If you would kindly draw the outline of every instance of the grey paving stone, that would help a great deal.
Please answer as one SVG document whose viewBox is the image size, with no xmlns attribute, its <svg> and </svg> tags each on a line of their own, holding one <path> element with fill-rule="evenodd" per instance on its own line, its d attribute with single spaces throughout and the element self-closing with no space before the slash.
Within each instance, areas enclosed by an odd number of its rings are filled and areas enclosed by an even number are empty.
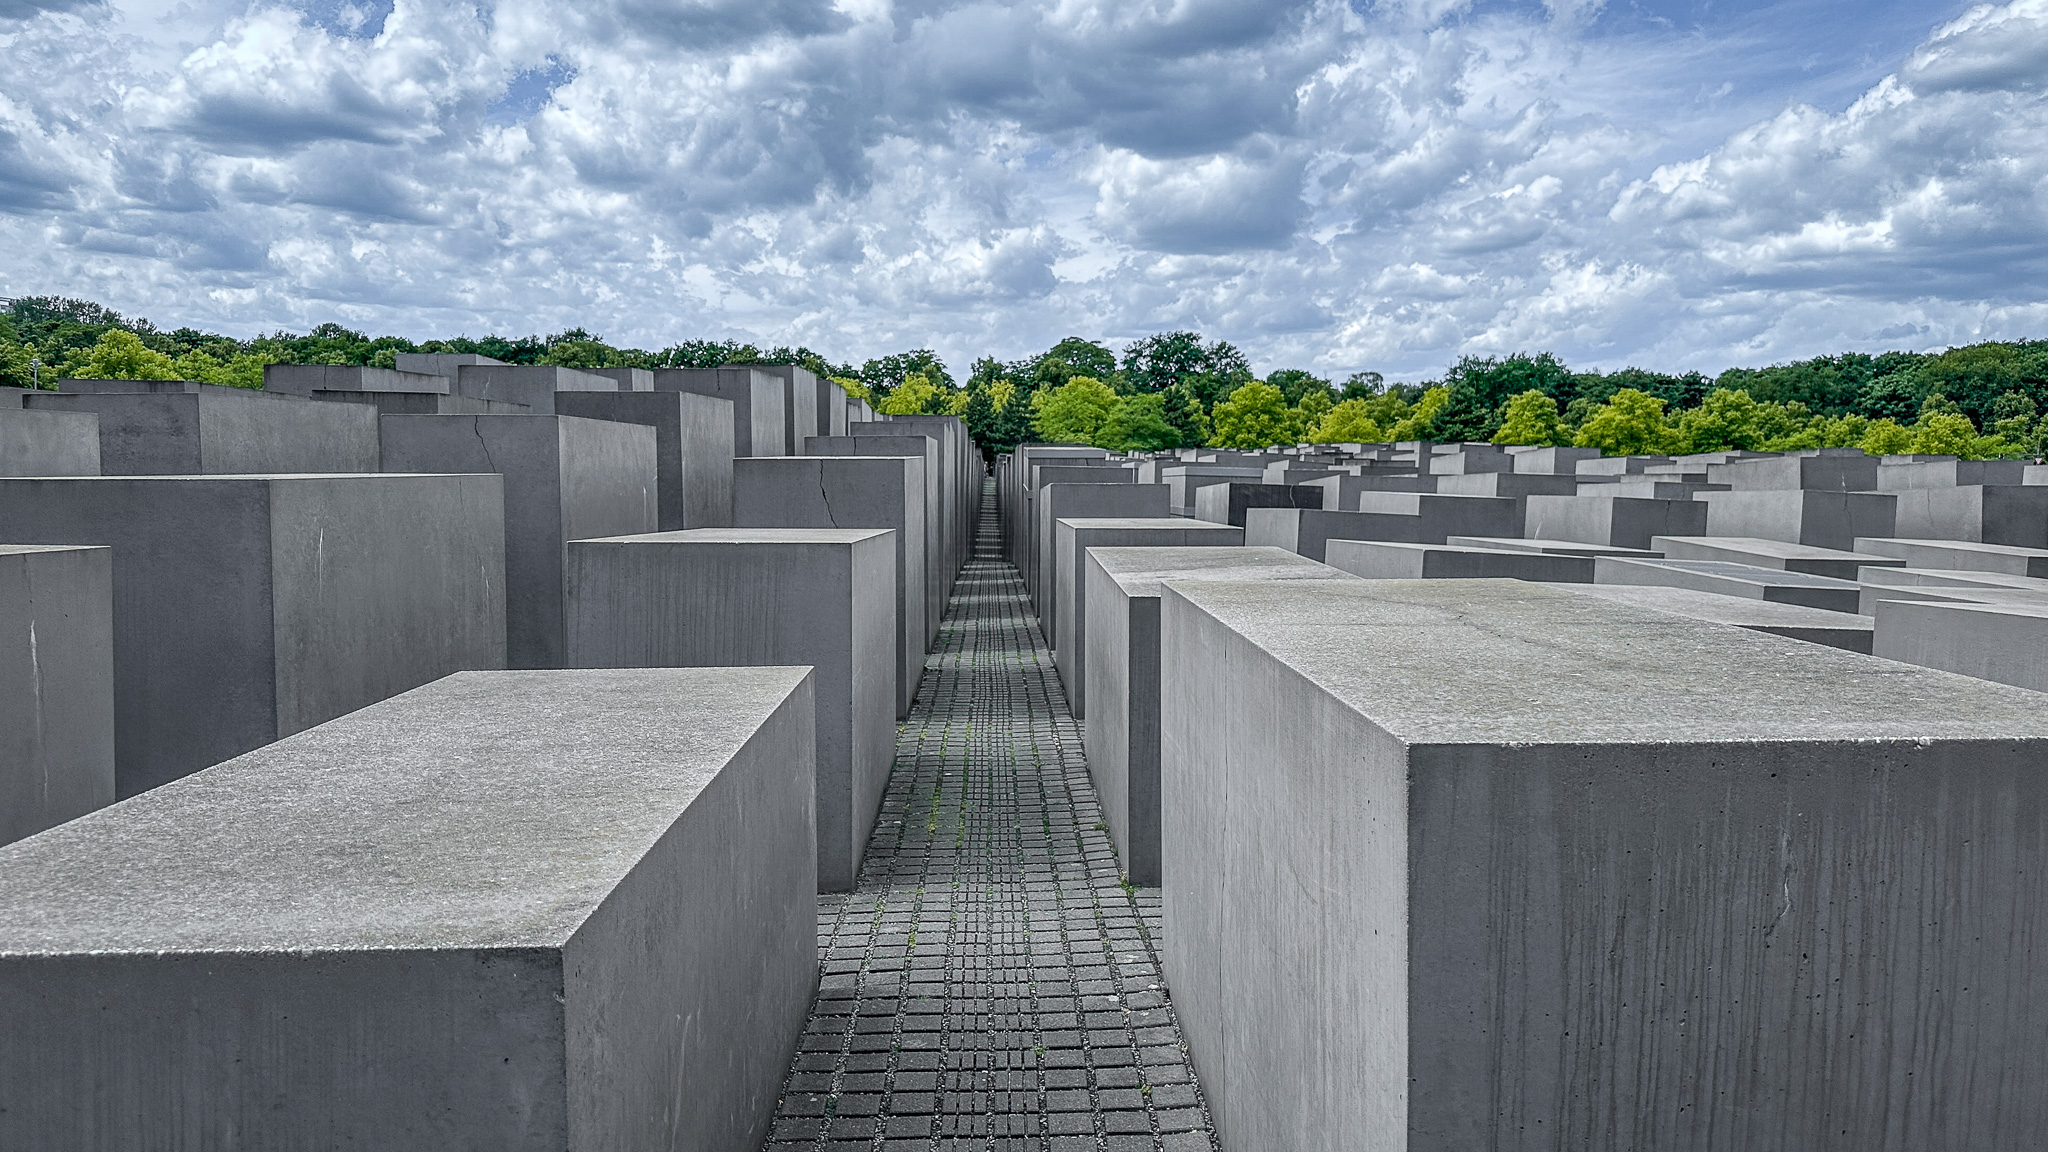
<svg viewBox="0 0 2048 1152">
<path fill-rule="evenodd" d="M 1156 961 L 1160 907 L 1155 890 L 1124 888 L 1072 716 L 1015 568 L 998 558 L 994 504 L 986 490 L 975 555 L 960 575 L 908 718 L 900 725 L 896 759 L 854 892 L 819 896 L 820 991 L 803 1047 L 788 1074 L 773 1147 L 1059 1152 L 1211 1148 L 1210 1125 Z"/>
</svg>

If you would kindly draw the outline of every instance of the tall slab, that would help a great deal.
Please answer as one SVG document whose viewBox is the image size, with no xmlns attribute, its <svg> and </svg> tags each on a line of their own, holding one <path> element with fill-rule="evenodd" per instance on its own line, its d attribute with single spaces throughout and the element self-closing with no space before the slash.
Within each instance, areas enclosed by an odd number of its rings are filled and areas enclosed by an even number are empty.
<svg viewBox="0 0 2048 1152">
<path fill-rule="evenodd" d="M 623 388 L 618 393 L 566 392 L 556 395 L 556 411 L 562 415 L 637 424 L 654 428 L 657 459 L 658 529 L 663 531 L 729 526 L 732 522 L 733 454 L 733 414 L 731 401 L 690 393 Z"/>
<path fill-rule="evenodd" d="M 1054 628 L 1047 638 L 1052 645 L 1064 693 L 1075 719 L 1083 718 L 1085 709 L 1086 593 L 1086 552 L 1094 547 L 1236 547 L 1245 542 L 1242 528 L 1171 516 L 1156 518 L 1128 517 L 1067 517 L 1056 522 L 1052 587 Z"/>
<path fill-rule="evenodd" d="M 897 660 L 898 718 L 907 717 L 924 669 L 928 630 L 925 614 L 930 575 L 926 547 L 924 459 L 904 456 L 752 457 L 736 462 L 734 523 L 741 528 L 880 528 L 894 531 Z"/>
<path fill-rule="evenodd" d="M 935 640 L 945 610 L 945 600 L 950 583 L 941 569 L 942 533 L 940 491 L 941 474 L 938 442 L 928 435 L 910 432 L 902 436 L 844 435 L 811 437 L 805 442 L 803 454 L 809 456 L 845 456 L 910 457 L 920 460 L 923 466 L 925 507 L 925 540 L 924 547 L 926 588 L 924 648 L 928 650 Z"/>
<path fill-rule="evenodd" d="M 24 399 L 28 411 L 90 413 L 98 416 L 100 473 L 107 475 L 256 475 L 278 473 L 350 473 L 375 471 L 378 447 L 376 410 L 364 406 L 321 403 L 295 396 L 236 388 L 177 382 L 66 382 L 72 385 L 161 383 L 163 390 L 36 393 Z"/>
<path fill-rule="evenodd" d="M 0 476 L 92 476 L 101 474 L 100 436 L 96 412 L 49 411 L 0 405 Z M 25 393 L 24 403 L 34 395 Z"/>
<path fill-rule="evenodd" d="M 895 747 L 896 680 L 894 598 L 895 543 L 888 530 L 728 528 L 578 541 L 570 546 L 570 659 L 576 667 L 721 667 L 807 664 L 814 669 L 818 891 L 851 891 L 886 785 Z"/>
<path fill-rule="evenodd" d="M 112 554 L 108 548 L 0 545 L 0 846 L 113 803 L 116 788 L 114 728 Z"/>
<path fill-rule="evenodd" d="M 1027 583 L 1043 634 L 1049 644 L 1056 641 L 1059 611 L 1054 601 L 1058 580 L 1058 564 L 1056 526 L 1060 519 L 1113 517 L 1154 519 L 1168 516 L 1168 487 L 1160 484 L 1050 483 L 1036 491 L 1033 504 L 1035 542 L 1031 551 L 1033 578 Z"/>
<path fill-rule="evenodd" d="M 0 541 L 107 547 L 112 550 L 115 750 L 118 795 L 129 797 L 460 669 L 502 667 L 505 658 L 503 482 L 496 476 L 372 475 L 330 476 L 0 479 Z"/>
<path fill-rule="evenodd" d="M 1164 956 L 1175 1005 L 1225 1148 L 1814 1149 L 2025 1148 L 2048 1121 L 2048 1096 L 2008 1088 L 2048 1076 L 2042 968 L 2024 944 L 2048 909 L 2048 721 L 2034 693 L 1515 581 L 1167 584 L 1162 594 Z"/>
<path fill-rule="evenodd" d="M 0 851 L 0 1146 L 11 1148 L 321 1148 L 565 1150 L 753 1148 L 763 1141 L 816 981 L 809 684 L 803 668 L 461 673 Z"/>
<path fill-rule="evenodd" d="M 738 366 L 712 369 L 659 369 L 654 373 L 654 390 L 686 392 L 725 399 L 733 405 L 734 436 L 733 457 L 789 455 L 784 429 L 783 383 L 776 377 L 756 368 Z"/>
<path fill-rule="evenodd" d="M 651 531 L 658 527 L 657 435 L 654 429 L 631 424 L 564 416 L 384 416 L 382 464 L 386 472 L 496 473 L 504 477 L 504 603 L 507 666 L 514 668 L 557 668 L 565 666 L 563 550 L 569 540 Z"/>
</svg>

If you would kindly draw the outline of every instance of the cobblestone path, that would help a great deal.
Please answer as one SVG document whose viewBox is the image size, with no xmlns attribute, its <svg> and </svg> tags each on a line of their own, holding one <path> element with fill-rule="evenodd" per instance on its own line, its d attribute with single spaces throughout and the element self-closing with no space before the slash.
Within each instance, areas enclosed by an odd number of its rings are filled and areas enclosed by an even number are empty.
<svg viewBox="0 0 2048 1152">
<path fill-rule="evenodd" d="M 999 557 L 991 486 L 974 555 L 959 579 L 912 713 L 901 726 L 892 777 L 855 894 L 820 897 L 821 987 L 769 1136 L 772 1149 L 996 1149 L 1041 1152 L 1212 1149 L 1208 1119 L 1158 967 L 1158 891 L 1124 888 L 1086 768 L 1080 737 L 1014 567 Z"/>
</svg>

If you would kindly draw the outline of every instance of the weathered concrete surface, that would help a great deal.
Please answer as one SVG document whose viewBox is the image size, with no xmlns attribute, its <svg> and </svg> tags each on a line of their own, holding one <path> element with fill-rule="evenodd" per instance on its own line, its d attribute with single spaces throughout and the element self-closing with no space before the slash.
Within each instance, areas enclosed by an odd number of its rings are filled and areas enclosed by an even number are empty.
<svg viewBox="0 0 2048 1152">
<path fill-rule="evenodd" d="M 1801 605 L 1673 587 L 1587 584 L 1570 586 L 1571 591 L 1644 608 L 1668 612 L 1704 622 L 1745 628 L 1865 654 L 1873 650 L 1873 625 L 1871 617 L 1807 607 Z"/>
<path fill-rule="evenodd" d="M 940 547 L 941 571 L 948 589 L 970 554 L 979 515 L 982 469 L 982 459 L 959 417 L 922 415 L 916 416 L 894 416 L 885 420 L 848 424 L 848 435 L 900 436 L 911 433 L 931 436 L 939 445 L 941 459 L 940 510 L 941 518 Z"/>
<path fill-rule="evenodd" d="M 1577 473 L 1582 461 L 1601 459 L 1600 449 L 1567 447 L 1545 447 L 1512 454 L 1516 473 L 1531 474 L 1572 475 Z"/>
<path fill-rule="evenodd" d="M 1522 551 L 1383 541 L 1338 540 L 1328 541 L 1324 563 L 1365 579 L 1501 578 L 1556 582 L 1592 583 L 1594 576 L 1594 560 L 1589 557 Z"/>
<path fill-rule="evenodd" d="M 572 540 L 653 531 L 658 527 L 657 435 L 654 429 L 632 424 L 565 416 L 400 416 L 383 418 L 383 469 L 388 472 L 443 473 L 496 473 L 504 477 L 504 600 L 507 665 L 513 668 L 565 667 L 564 548 Z"/>
<path fill-rule="evenodd" d="M 1345 475 L 1328 476 L 1305 482 L 1303 486 L 1319 489 L 1323 494 L 1322 511 L 1356 511 L 1362 493 L 1388 491 L 1434 493 L 1443 477 L 1412 473 L 1388 473 L 1357 476 Z"/>
<path fill-rule="evenodd" d="M 1523 537 L 1649 550 L 1651 537 L 1659 535 L 1703 535 L 1708 533 L 1708 509 L 1696 501 L 1651 499 L 1596 495 L 1554 496 L 1533 495 L 1526 498 Z"/>
<path fill-rule="evenodd" d="M 1064 518 L 1056 522 L 1051 596 L 1057 629 L 1051 636 L 1058 671 L 1069 708 L 1076 719 L 1085 719 L 1086 583 L 1086 552 L 1093 547 L 1235 547 L 1243 545 L 1243 529 L 1228 525 L 1171 516 L 1155 518 L 1085 517 Z"/>
<path fill-rule="evenodd" d="M 1707 464 L 1706 471 L 1709 482 L 1729 485 L 1733 491 L 1821 490 L 1849 492 L 1866 492 L 1878 488 L 1879 458 L 1854 452 L 1811 456 L 1788 456 Z"/>
<path fill-rule="evenodd" d="M 458 674 L 0 851 L 0 1146 L 11 1148 L 327 1148 L 568 1150 L 754 1148 L 762 1141 L 815 984 L 810 695 L 804 668 Z"/>
<path fill-rule="evenodd" d="M 316 390 L 309 393 L 309 398 L 324 402 L 349 403 L 371 408 L 379 415 L 458 415 L 531 414 L 532 410 L 526 405 L 471 397 L 455 393 L 366 391 L 362 390 Z"/>
<path fill-rule="evenodd" d="M 789 364 L 771 365 L 751 365 L 753 370 L 775 378 L 781 387 L 783 422 L 780 451 L 770 453 L 755 451 L 754 456 L 798 454 L 805 439 L 812 435 L 833 434 L 829 424 L 829 415 L 821 410 L 820 379 L 808 369 Z M 725 368 L 748 367 L 727 364 Z"/>
<path fill-rule="evenodd" d="M 1042 630 L 1050 642 L 1058 636 L 1058 609 L 1055 603 L 1058 563 L 1055 528 L 1058 520 L 1073 518 L 1162 518 L 1169 515 L 1167 486 L 1162 484 L 1083 484 L 1053 483 L 1038 489 L 1033 504 L 1035 545 L 1030 553 L 1036 576 L 1027 582 Z"/>
<path fill-rule="evenodd" d="M 1897 514 L 1893 531 L 1856 532 L 1856 536 L 1959 540 L 2033 548 L 2048 548 L 2048 486 L 1978 485 L 1947 488 L 1914 488 L 1896 492 Z"/>
<path fill-rule="evenodd" d="M 1957 570 L 1872 567 L 1864 569 L 1860 579 L 1859 611 L 1874 616 L 1878 603 L 1888 600 L 1985 603 L 1990 604 L 2048 604 L 2048 579 L 1999 573 Z"/>
<path fill-rule="evenodd" d="M 112 554 L 108 548 L 0 545 L 0 846 L 112 803 L 116 792 L 114 728 Z"/>
<path fill-rule="evenodd" d="M 1703 530 L 1662 532 L 1657 535 L 1701 535 L 1758 537 L 1848 551 L 1856 536 L 1883 537 L 1898 535 L 1894 528 L 1899 495 L 1882 493 L 1798 490 L 1706 492 L 1697 494 L 1696 501 L 1707 506 L 1706 524 Z"/>
<path fill-rule="evenodd" d="M 1859 538 L 1854 541 L 1854 551 L 1880 558 L 1896 559 L 1911 567 L 1925 569 L 1950 569 L 2005 573 L 2038 578 L 2048 578 L 2048 550 L 1965 541 L 1886 538 Z"/>
<path fill-rule="evenodd" d="M 1032 577 L 1027 564 L 1035 523 L 1030 511 L 1032 472 L 1034 464 L 1057 460 L 1086 462 L 1103 460 L 1108 456 L 1106 450 L 1070 445 L 1027 444 L 1019 444 L 1009 457 L 1007 468 L 999 478 L 997 493 L 998 516 L 1003 528 L 1003 555 L 1018 567 L 1027 584 Z"/>
<path fill-rule="evenodd" d="M 605 377 L 614 381 L 619 391 L 626 392 L 647 392 L 653 390 L 653 370 L 637 368 L 587 368 L 579 370 L 591 374 Z"/>
<path fill-rule="evenodd" d="M 1677 560 L 1716 560 L 1855 581 L 1860 569 L 1867 566 L 1904 567 L 1905 561 L 1865 553 L 1758 538 L 1703 536 L 1659 536 L 1651 538 L 1652 547 L 1667 558 Z"/>
<path fill-rule="evenodd" d="M 0 479 L 0 542 L 100 546 L 112 549 L 115 748 L 118 795 L 131 796 L 457 670 L 502 666 L 505 659 L 503 481 L 491 476 L 347 476 Z"/>
<path fill-rule="evenodd" d="M 2048 693 L 2048 603 L 2022 604 L 1948 603 L 1891 599 L 1875 604 L 1875 654 L 1885 658 Z"/>
<path fill-rule="evenodd" d="M 355 473 L 376 471 L 378 445 L 377 412 L 365 406 L 321 403 L 294 396 L 230 387 L 163 382 L 180 390 L 123 392 L 35 393 L 24 400 L 28 412 L 96 413 L 99 423 L 99 471 L 106 475 L 203 475 L 295 473 Z"/>
<path fill-rule="evenodd" d="M 910 457 L 920 460 L 923 468 L 925 507 L 925 633 L 921 647 L 928 650 L 936 639 L 950 581 L 940 569 L 941 542 L 940 457 L 937 440 L 921 433 L 907 433 L 901 436 L 853 435 L 816 436 L 806 439 L 803 456 L 833 456 Z"/>
<path fill-rule="evenodd" d="M 1639 549 L 1572 541 L 1499 537 L 1481 537 L 1455 535 L 1447 537 L 1447 545 L 1577 556 L 1627 556 L 1643 558 L 1662 558 L 1662 553 L 1652 549 Z"/>
<path fill-rule="evenodd" d="M 456 392 L 477 398 L 523 404 L 535 415 L 556 414 L 555 399 L 558 393 L 574 391 L 617 392 L 619 384 L 611 378 L 566 368 L 541 365 L 487 364 L 457 365 L 454 378 Z"/>
<path fill-rule="evenodd" d="M 726 528 L 577 541 L 569 547 L 569 656 L 574 667 L 712 667 L 811 665 L 815 672 L 817 890 L 833 893 L 852 889 L 885 787 L 894 750 L 896 687 L 894 594 L 895 542 L 887 530 Z"/>
<path fill-rule="evenodd" d="M 394 362 L 395 368 L 398 372 L 438 375 L 447 378 L 452 383 L 457 377 L 461 367 L 475 365 L 500 365 L 506 362 L 478 354 L 434 353 L 396 353 Z"/>
<path fill-rule="evenodd" d="M 897 717 L 907 716 L 922 677 L 929 628 L 925 617 L 926 591 L 931 582 L 930 559 L 926 551 L 928 502 L 924 487 L 924 460 L 909 456 L 750 457 L 735 462 L 734 525 L 743 528 L 852 528 L 892 530 L 896 560 L 893 584 L 896 599 Z"/>
<path fill-rule="evenodd" d="M 378 368 L 360 365 L 324 365 L 274 364 L 264 367 L 263 391 L 309 397 L 319 392 L 340 392 L 430 395 L 450 395 L 453 391 L 453 377 L 445 374 Z"/>
<path fill-rule="evenodd" d="M 1747 597 L 1853 614 L 1859 612 L 1861 587 L 1854 581 L 1726 561 L 1671 559 L 1654 560 L 1598 556 L 1595 560 L 1595 583 L 1686 588 L 1725 595 Z"/>
<path fill-rule="evenodd" d="M 1219 483 L 1258 483 L 1264 480 L 1264 464 L 1240 465 L 1214 463 L 1210 464 L 1163 464 L 1159 471 L 1158 482 L 1165 484 L 1169 490 L 1171 509 L 1176 514 L 1193 516 L 1197 507 L 1198 492 L 1203 487 Z"/>
<path fill-rule="evenodd" d="M 1161 592 L 1164 960 L 1174 1003 L 1226 1149 L 1822 1149 L 2029 1148 L 2048 1124 L 2048 1096 L 2010 1088 L 2047 1077 L 2045 973 L 2025 941 L 2048 908 L 2048 718 L 2037 694 L 1521 582 L 1274 582 L 1168 583 Z"/>
<path fill-rule="evenodd" d="M 761 370 L 743 367 L 708 369 L 661 369 L 655 371 L 654 390 L 692 393 L 724 399 L 733 405 L 733 458 L 790 454 L 784 430 L 783 381 Z"/>
<path fill-rule="evenodd" d="M 1264 547 L 1093 548 L 1086 553 L 1087 616 L 1084 744 L 1088 768 L 1125 876 L 1132 884 L 1154 886 L 1161 882 L 1160 807 L 1160 677 L 1159 596 L 1163 581 L 1212 580 L 1298 581 L 1356 579 L 1346 573 L 1281 549 Z"/>
<path fill-rule="evenodd" d="M 0 406 L 0 476 L 93 476 L 101 474 L 100 437 L 96 412 L 49 411 Z"/>
<path fill-rule="evenodd" d="M 1240 528 L 1244 527 L 1246 511 L 1252 507 L 1269 507 L 1322 509 L 1324 495 L 1322 490 L 1277 483 L 1248 483 L 1231 481 L 1203 486 L 1196 490 L 1193 518 Z"/>
<path fill-rule="evenodd" d="M 1901 491 L 1919 488 L 1951 488 L 1964 485 L 2017 485 L 2025 482 L 2026 462 L 2018 460 L 1959 460 L 1955 458 L 1893 461 L 1888 457 L 1878 469 L 1874 488 L 1879 491 Z"/>
<path fill-rule="evenodd" d="M 617 393 L 565 392 L 556 396 L 556 411 L 561 415 L 644 425 L 655 430 L 659 530 L 667 531 L 732 525 L 733 418 L 731 401 L 682 391 L 623 390 Z"/>
</svg>

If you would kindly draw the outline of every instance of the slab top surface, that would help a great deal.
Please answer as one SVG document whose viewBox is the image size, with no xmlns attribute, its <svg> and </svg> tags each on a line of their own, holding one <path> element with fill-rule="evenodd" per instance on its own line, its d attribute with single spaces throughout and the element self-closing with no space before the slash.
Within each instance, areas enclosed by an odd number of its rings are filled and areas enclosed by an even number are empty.
<svg viewBox="0 0 2048 1152">
<path fill-rule="evenodd" d="M 1235 533 L 1243 531 L 1235 526 L 1181 517 L 1164 516 L 1158 517 L 1062 517 L 1056 522 L 1080 530 L 1154 530 L 1184 532 L 1189 531 L 1213 531 Z"/>
<path fill-rule="evenodd" d="M 1093 548 L 1089 553 L 1130 598 L 1157 597 L 1164 580 L 1292 581 L 1321 580 L 1357 581 L 1361 578 L 1279 547 L 1262 546 Z"/>
<path fill-rule="evenodd" d="M 1730 561 L 1600 557 L 1604 561 L 1691 572 L 1712 577 L 1776 586 L 1795 586 L 1854 590 L 1860 586 L 1854 581 L 1800 572 L 1742 564 Z"/>
<path fill-rule="evenodd" d="M 1411 744 L 1708 743 L 2048 739 L 2048 713 L 2040 693 L 1520 581 L 1438 579 L 1421 580 L 1174 583 L 1169 593 L 1208 614 L 1397 738 Z"/>
<path fill-rule="evenodd" d="M 1652 536 L 1652 546 L 1665 542 L 1711 548 L 1788 560 L 1833 560 L 1880 566 L 1899 566 L 1903 561 L 1869 554 L 1762 538 L 1710 536 L 1660 536 Z"/>
<path fill-rule="evenodd" d="M 891 529 L 786 528 L 778 527 L 756 528 L 718 527 L 635 534 L 602 538 L 582 542 L 677 544 L 852 544 L 888 533 Z"/>
<path fill-rule="evenodd" d="M 1668 612 L 1700 620 L 1741 627 L 1790 627 L 1870 632 L 1874 625 L 1871 617 L 1804 606 L 1681 588 L 1629 585 L 1569 585 L 1571 592 Z"/>
<path fill-rule="evenodd" d="M 239 952 L 561 947 L 806 676 L 803 667 L 459 673 L 0 849 L 0 956 L 38 953 Z"/>
</svg>

